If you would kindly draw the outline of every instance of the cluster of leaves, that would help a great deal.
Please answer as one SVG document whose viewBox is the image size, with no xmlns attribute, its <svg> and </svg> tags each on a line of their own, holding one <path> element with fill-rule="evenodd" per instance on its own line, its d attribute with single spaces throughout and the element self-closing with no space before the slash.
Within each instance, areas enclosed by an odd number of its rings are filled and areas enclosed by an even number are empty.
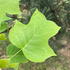
<svg viewBox="0 0 70 70">
<path fill-rule="evenodd" d="M 18 66 L 19 63 L 24 63 L 29 61 L 36 62 L 42 62 L 46 60 L 47 59 L 52 56 L 56 56 L 56 55 L 49 45 L 48 42 L 49 39 L 57 33 L 60 28 L 60 27 L 57 26 L 53 21 L 47 20 L 45 16 L 37 9 L 36 9 L 34 13 L 32 15 L 30 20 L 27 25 L 23 24 L 17 20 L 15 22 L 14 20 L 14 25 L 9 31 L 9 33 L 8 38 L 11 43 L 10 42 L 7 48 L 7 54 L 8 58 L 4 59 L 0 59 L 0 68 L 9 67 L 7 66 L 11 67 L 15 67 Z M 4 0 L 0 0 L 0 4 L 1 2 L 0 7 L 1 11 L 0 12 L 1 13 L 0 18 L 1 16 L 0 21 L 0 32 L 2 32 L 9 28 L 8 25 L 9 23 L 3 21 L 10 19 L 10 17 L 9 19 L 6 15 L 6 13 L 16 14 L 20 13 L 20 11 L 18 7 L 19 0 L 15 0 L 15 1 L 10 0 L 8 1 L 9 0 L 2 1 Z M 0 40 L 5 40 L 8 39 L 4 37 L 6 36 L 2 33 L 1 35 L 0 33 Z M 11 6 L 8 6 L 9 5 Z"/>
</svg>

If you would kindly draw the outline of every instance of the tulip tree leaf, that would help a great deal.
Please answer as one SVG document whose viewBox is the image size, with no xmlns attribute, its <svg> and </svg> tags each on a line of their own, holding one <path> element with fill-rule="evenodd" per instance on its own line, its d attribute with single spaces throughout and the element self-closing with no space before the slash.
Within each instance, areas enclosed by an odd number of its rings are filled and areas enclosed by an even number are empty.
<svg viewBox="0 0 70 70">
<path fill-rule="evenodd" d="M 47 59 L 52 56 L 56 56 L 56 55 L 49 45 L 48 42 L 49 39 L 53 36 L 59 31 L 60 27 L 55 24 L 55 23 L 51 21 L 46 19 L 44 15 L 36 9 L 36 10 L 33 14 L 29 23 L 26 25 L 23 24 L 18 21 L 16 21 L 16 23 L 12 29 L 10 30 L 9 35 L 9 39 L 11 42 L 13 44 L 17 47 L 21 49 L 23 52 L 26 58 L 33 62 L 42 62 L 46 60 Z"/>
<path fill-rule="evenodd" d="M 18 48 L 11 44 L 7 47 L 7 54 L 9 57 L 11 63 L 19 63 L 23 62 L 24 63 L 29 61 L 25 58 L 25 57 L 21 50 L 21 49 Z"/>
<path fill-rule="evenodd" d="M 9 18 L 7 16 L 6 18 L 6 13 L 14 14 L 18 14 L 19 12 L 19 0 L 13 0 L 15 1 L 11 0 L 0 0 L 0 22 L 5 20 Z"/>
</svg>

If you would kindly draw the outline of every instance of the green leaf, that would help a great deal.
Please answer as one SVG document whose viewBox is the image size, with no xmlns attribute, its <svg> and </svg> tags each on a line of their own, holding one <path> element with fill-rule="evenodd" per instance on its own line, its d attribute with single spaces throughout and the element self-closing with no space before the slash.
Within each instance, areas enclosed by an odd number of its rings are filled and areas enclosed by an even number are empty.
<svg viewBox="0 0 70 70">
<path fill-rule="evenodd" d="M 5 33 L 1 33 L 0 36 L 0 40 L 7 40 L 6 35 Z"/>
<path fill-rule="evenodd" d="M 13 68 L 15 68 L 18 64 L 19 63 L 15 63 L 11 64 L 13 63 L 10 64 L 8 59 L 0 59 L 0 68 L 10 68 L 8 67 Z"/>
<path fill-rule="evenodd" d="M 9 39 L 11 42 L 13 44 L 17 47 L 21 49 L 22 49 L 23 52 L 27 59 L 28 59 L 33 62 L 42 62 L 46 60 L 47 59 L 52 56 L 56 56 L 56 55 L 49 45 L 48 42 L 49 38 L 51 38 L 53 36 L 59 31 L 60 27 L 57 26 L 54 22 L 47 20 L 43 14 L 37 10 L 36 10 L 32 16 L 30 22 L 26 25 L 23 24 L 17 21 L 16 22 L 16 23 L 12 29 L 10 31 L 9 35 Z"/>
<path fill-rule="evenodd" d="M 21 49 L 18 48 L 11 44 L 7 47 L 7 54 L 9 57 L 11 63 L 19 63 L 23 62 L 24 63 L 29 61 L 25 58 L 25 57 L 21 50 Z"/>
<path fill-rule="evenodd" d="M 0 33 L 8 29 L 8 24 L 5 22 L 1 22 L 0 25 Z"/>
<path fill-rule="evenodd" d="M 18 14 L 19 12 L 19 0 L 13 0 L 15 1 L 11 0 L 0 0 L 0 21 L 3 21 L 9 18 L 7 16 L 6 18 L 6 13 L 14 14 Z"/>
</svg>

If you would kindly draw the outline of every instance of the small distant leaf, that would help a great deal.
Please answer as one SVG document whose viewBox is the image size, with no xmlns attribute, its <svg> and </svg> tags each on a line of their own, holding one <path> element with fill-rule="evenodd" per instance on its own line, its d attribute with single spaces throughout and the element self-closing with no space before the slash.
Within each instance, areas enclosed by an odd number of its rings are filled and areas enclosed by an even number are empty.
<svg viewBox="0 0 70 70">
<path fill-rule="evenodd" d="M 19 63 L 23 62 L 24 63 L 29 61 L 25 58 L 25 57 L 21 50 L 21 49 L 18 48 L 11 44 L 7 47 L 7 54 L 9 57 L 11 63 Z"/>
<path fill-rule="evenodd" d="M 10 68 L 8 67 L 13 68 L 15 68 L 18 64 L 19 63 L 15 63 L 11 64 L 13 63 L 10 64 L 8 59 L 0 59 L 0 68 Z"/>
<path fill-rule="evenodd" d="M 7 40 L 6 35 L 7 34 L 1 33 L 0 36 L 0 40 Z"/>
<path fill-rule="evenodd" d="M 19 0 L 13 0 L 15 1 L 11 0 L 0 0 L 0 21 L 3 21 L 10 18 L 6 17 L 6 13 L 14 14 L 18 14 L 19 12 Z"/>
<path fill-rule="evenodd" d="M 32 16 L 30 22 L 26 25 L 23 24 L 17 21 L 16 22 L 16 23 L 12 29 L 10 31 L 9 35 L 9 39 L 11 42 L 13 44 L 17 47 L 21 49 L 23 52 L 26 58 L 33 62 L 42 62 L 46 60 L 47 59 L 52 56 L 56 56 L 56 55 L 49 45 L 48 44 L 48 40 L 53 36 L 59 31 L 60 27 L 57 26 L 54 22 L 47 20 L 43 14 L 37 10 L 36 10 Z"/>
</svg>

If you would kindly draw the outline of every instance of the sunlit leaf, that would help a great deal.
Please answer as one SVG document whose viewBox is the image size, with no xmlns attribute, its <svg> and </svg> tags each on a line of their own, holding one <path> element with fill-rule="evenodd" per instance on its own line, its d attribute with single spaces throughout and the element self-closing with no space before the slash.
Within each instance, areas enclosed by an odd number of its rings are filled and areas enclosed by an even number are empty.
<svg viewBox="0 0 70 70">
<path fill-rule="evenodd" d="M 11 64 L 13 63 L 10 64 L 8 59 L 0 59 L 0 68 L 10 68 L 8 67 L 13 68 L 15 68 L 18 64 L 19 63 L 15 63 Z"/>
<path fill-rule="evenodd" d="M 26 25 L 23 24 L 17 21 L 16 22 L 16 23 L 12 29 L 10 31 L 9 35 L 9 39 L 11 42 L 13 44 L 17 47 L 21 49 L 23 52 L 26 58 L 33 62 L 42 62 L 46 60 L 47 59 L 52 56 L 56 56 L 56 55 L 49 45 L 48 42 L 49 39 L 53 36 L 59 31 L 60 27 L 55 24 L 54 22 L 47 20 L 43 14 L 37 10 L 36 10 L 32 16 L 30 22 Z"/>
<path fill-rule="evenodd" d="M 19 12 L 19 0 L 13 0 L 15 1 L 11 0 L 0 0 L 0 22 L 5 20 L 9 18 L 7 16 L 6 18 L 6 13 L 14 14 L 18 14 Z"/>
<path fill-rule="evenodd" d="M 0 35 L 0 40 L 7 40 L 6 34 L 2 33 Z"/>
</svg>

